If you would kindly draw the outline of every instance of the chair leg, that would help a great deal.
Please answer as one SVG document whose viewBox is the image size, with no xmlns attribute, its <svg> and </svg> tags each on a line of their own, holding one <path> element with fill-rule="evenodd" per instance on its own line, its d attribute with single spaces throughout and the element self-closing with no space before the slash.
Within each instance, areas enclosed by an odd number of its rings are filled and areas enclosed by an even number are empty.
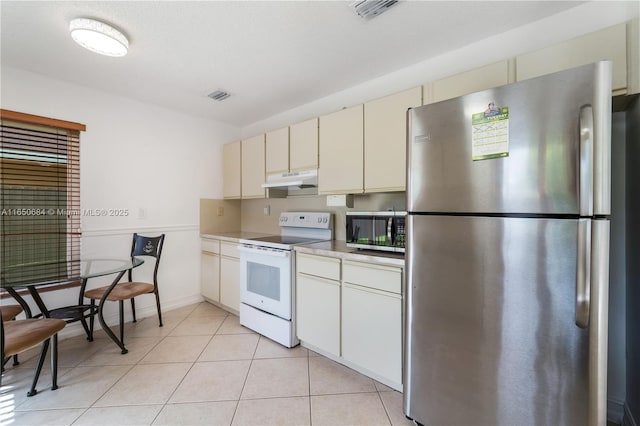
<svg viewBox="0 0 640 426">
<path fill-rule="evenodd" d="M 18 355 L 17 354 L 13 356 L 13 366 L 16 366 L 20 364 L 18 359 Z"/>
<path fill-rule="evenodd" d="M 42 349 L 40 354 L 35 372 L 34 377 L 31 388 L 27 394 L 28 398 L 37 394 L 36 388 L 38 379 L 41 372 L 49 345 L 50 339 L 46 339 L 42 345 Z"/>
<path fill-rule="evenodd" d="M 93 341 L 94 321 L 94 317 L 96 316 L 92 314 L 90 317 L 89 336 L 89 341 Z M 90 303 L 91 305 L 91 312 L 93 313 L 95 309 L 96 304 L 95 303 L 95 299 L 91 299 Z"/>
<path fill-rule="evenodd" d="M 55 390 L 58 389 L 57 381 L 58 363 L 58 337 L 57 333 L 50 338 L 52 343 L 51 344 L 51 363 L 52 385 L 51 390 Z"/>
<path fill-rule="evenodd" d="M 156 302 L 157 307 L 159 322 L 159 327 L 162 327 L 163 325 L 162 320 L 161 307 L 160 302 L 159 293 L 156 286 L 155 292 Z"/>
<path fill-rule="evenodd" d="M 124 346 L 124 315 L 123 300 L 119 300 L 119 318 L 120 340 Z"/>
<path fill-rule="evenodd" d="M 136 299 L 132 298 L 129 300 L 131 301 L 131 305 L 132 311 L 133 321 L 134 323 L 138 321 L 136 320 L 135 305 L 135 300 Z"/>
<path fill-rule="evenodd" d="M 92 341 L 92 333 L 89 328 L 85 317 L 82 317 L 80 320 L 83 327 L 87 336 L 87 340 L 90 341 Z"/>
</svg>

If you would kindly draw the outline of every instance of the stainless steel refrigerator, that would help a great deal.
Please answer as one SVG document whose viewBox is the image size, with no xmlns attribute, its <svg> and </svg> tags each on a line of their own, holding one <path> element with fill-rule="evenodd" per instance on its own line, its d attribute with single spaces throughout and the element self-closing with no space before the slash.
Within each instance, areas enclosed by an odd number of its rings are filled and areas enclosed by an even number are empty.
<svg viewBox="0 0 640 426">
<path fill-rule="evenodd" d="M 404 411 L 408 417 L 423 425 L 606 425 L 606 393 L 610 180 L 611 64 L 605 61 L 408 110 L 407 263 L 404 389 Z"/>
</svg>

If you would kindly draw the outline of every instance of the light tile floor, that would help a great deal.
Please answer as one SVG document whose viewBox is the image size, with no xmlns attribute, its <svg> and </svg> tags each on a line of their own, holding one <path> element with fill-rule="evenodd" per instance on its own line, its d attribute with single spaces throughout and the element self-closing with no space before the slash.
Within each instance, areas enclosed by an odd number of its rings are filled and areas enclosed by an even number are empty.
<svg viewBox="0 0 640 426">
<path fill-rule="evenodd" d="M 38 384 L 39 394 L 26 398 L 37 355 L 36 349 L 22 354 L 20 366 L 7 365 L 0 391 L 0 424 L 24 425 L 340 425 L 411 425 L 402 413 L 402 395 L 371 379 L 302 347 L 288 349 L 240 325 L 237 317 L 206 302 L 163 313 L 164 326 L 159 329 L 156 316 L 125 325 L 125 342 L 130 353 L 122 356 L 118 347 L 102 333 L 98 333 L 93 343 L 80 336 L 62 340 L 59 344 L 59 390 L 50 391 L 50 372 L 48 368 L 43 373 Z"/>
</svg>

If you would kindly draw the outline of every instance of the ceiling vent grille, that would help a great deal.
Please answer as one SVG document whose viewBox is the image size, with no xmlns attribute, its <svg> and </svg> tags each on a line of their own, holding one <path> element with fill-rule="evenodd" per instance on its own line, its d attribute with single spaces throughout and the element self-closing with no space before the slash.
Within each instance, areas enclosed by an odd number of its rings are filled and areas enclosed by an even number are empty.
<svg viewBox="0 0 640 426">
<path fill-rule="evenodd" d="M 398 0 L 360 0 L 358 1 L 354 1 L 350 3 L 350 7 L 363 19 L 367 21 L 383 13 L 389 9 L 389 8 L 398 3 Z"/>
<path fill-rule="evenodd" d="M 221 101 L 230 97 L 230 94 L 222 90 L 218 89 L 208 95 L 211 99 L 218 101 Z"/>
</svg>

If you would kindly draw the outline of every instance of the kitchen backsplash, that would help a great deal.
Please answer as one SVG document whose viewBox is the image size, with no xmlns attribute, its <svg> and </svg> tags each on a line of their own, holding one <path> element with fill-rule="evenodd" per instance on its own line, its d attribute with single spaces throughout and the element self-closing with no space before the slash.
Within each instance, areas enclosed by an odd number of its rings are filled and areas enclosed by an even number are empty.
<svg viewBox="0 0 640 426">
<path fill-rule="evenodd" d="M 200 229 L 202 233 L 230 232 L 235 231 L 256 232 L 272 234 L 280 234 L 280 229 L 278 223 L 279 213 L 287 211 L 317 211 L 332 212 L 334 216 L 334 239 L 344 241 L 346 237 L 345 226 L 345 217 L 346 211 L 382 211 L 394 209 L 399 211 L 406 210 L 406 197 L 404 192 L 395 192 L 391 193 L 378 193 L 357 195 L 353 196 L 353 208 L 327 206 L 326 196 L 305 196 L 285 198 L 237 200 L 200 199 Z"/>
</svg>

